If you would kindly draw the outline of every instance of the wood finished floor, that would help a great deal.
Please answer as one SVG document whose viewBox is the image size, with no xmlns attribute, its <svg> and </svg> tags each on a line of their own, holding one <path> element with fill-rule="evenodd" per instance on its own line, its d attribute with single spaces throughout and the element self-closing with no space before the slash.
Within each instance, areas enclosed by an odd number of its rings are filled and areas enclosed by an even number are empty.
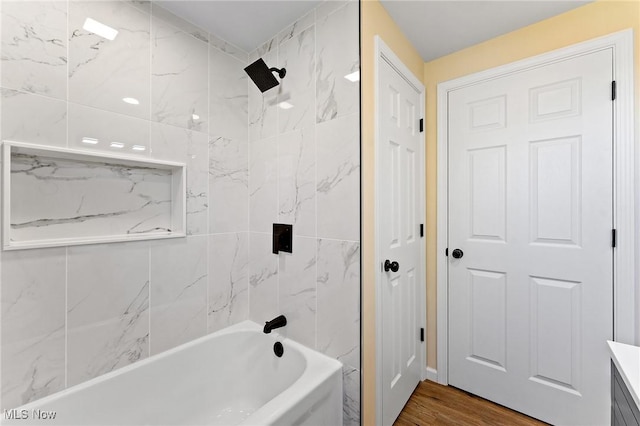
<svg viewBox="0 0 640 426">
<path fill-rule="evenodd" d="M 459 426 L 501 425 L 508 426 L 539 426 L 547 424 L 520 413 L 452 387 L 440 385 L 427 380 L 419 384 L 394 424 L 396 426 L 454 425 Z"/>
</svg>

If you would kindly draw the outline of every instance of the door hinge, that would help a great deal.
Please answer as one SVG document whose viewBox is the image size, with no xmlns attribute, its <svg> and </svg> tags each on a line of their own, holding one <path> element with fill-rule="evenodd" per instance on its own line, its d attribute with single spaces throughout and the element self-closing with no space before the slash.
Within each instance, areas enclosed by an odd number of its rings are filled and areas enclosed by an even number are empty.
<svg viewBox="0 0 640 426">
<path fill-rule="evenodd" d="M 424 328 L 420 328 L 420 341 L 423 342 L 424 342 Z"/>
<path fill-rule="evenodd" d="M 419 121 L 419 131 L 422 132 L 424 131 L 424 120 L 422 117 Z"/>
<path fill-rule="evenodd" d="M 446 248 L 445 251 L 445 256 L 448 257 L 448 248 Z"/>
<path fill-rule="evenodd" d="M 616 98 L 617 91 L 616 88 L 616 81 L 612 81 L 611 86 L 611 99 L 613 102 Z"/>
<path fill-rule="evenodd" d="M 424 225 L 422 224 L 420 224 L 420 237 L 424 237 Z"/>
<path fill-rule="evenodd" d="M 616 229 L 612 229 L 612 248 L 615 248 L 616 246 Z"/>
</svg>

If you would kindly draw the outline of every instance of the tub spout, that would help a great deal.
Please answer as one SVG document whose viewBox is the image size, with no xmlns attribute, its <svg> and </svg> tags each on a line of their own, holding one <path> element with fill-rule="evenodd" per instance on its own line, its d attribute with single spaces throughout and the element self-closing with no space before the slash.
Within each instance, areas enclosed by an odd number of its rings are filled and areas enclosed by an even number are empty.
<svg viewBox="0 0 640 426">
<path fill-rule="evenodd" d="M 287 323 L 286 317 L 284 315 L 280 315 L 272 320 L 266 322 L 264 327 L 263 332 L 267 334 L 271 332 L 273 330 L 279 328 L 284 327 Z"/>
</svg>

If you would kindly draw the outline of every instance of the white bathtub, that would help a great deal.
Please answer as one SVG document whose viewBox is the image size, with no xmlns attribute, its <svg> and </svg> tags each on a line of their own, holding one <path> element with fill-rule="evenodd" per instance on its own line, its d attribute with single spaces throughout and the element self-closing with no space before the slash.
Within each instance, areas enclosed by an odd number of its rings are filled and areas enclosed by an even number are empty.
<svg viewBox="0 0 640 426">
<path fill-rule="evenodd" d="M 255 323 L 246 321 L 215 333 L 28 404 L 2 414 L 1 425 L 221 425 L 342 425 L 342 382 L 341 363 L 287 339 L 278 338 L 277 330 L 268 335 L 262 333 L 262 327 Z M 284 354 L 280 359 L 274 355 L 273 346 L 277 340 L 284 344 Z M 42 419 L 48 412 L 55 412 L 55 418 Z"/>
</svg>

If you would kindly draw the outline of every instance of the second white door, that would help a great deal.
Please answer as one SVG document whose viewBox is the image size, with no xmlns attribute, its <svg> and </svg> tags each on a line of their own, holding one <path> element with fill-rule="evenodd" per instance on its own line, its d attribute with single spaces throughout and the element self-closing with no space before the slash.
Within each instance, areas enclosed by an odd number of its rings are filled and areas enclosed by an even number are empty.
<svg viewBox="0 0 640 426">
<path fill-rule="evenodd" d="M 417 88 L 410 83 L 393 67 L 385 59 L 380 60 L 378 95 L 379 103 L 378 186 L 379 241 L 381 298 L 382 370 L 382 425 L 392 425 L 420 380 L 421 363 L 420 350 L 420 303 L 422 279 L 421 237 L 420 232 L 422 177 L 422 151 L 420 145 L 422 139 L 419 128 L 421 95 Z"/>
<path fill-rule="evenodd" d="M 607 49 L 452 91 L 449 95 L 449 384 L 556 425 L 604 425 L 609 423 L 609 362 L 606 340 L 612 338 L 612 223 L 613 219 L 612 164 L 613 153 L 611 84 L 612 76 L 612 51 Z"/>
</svg>

